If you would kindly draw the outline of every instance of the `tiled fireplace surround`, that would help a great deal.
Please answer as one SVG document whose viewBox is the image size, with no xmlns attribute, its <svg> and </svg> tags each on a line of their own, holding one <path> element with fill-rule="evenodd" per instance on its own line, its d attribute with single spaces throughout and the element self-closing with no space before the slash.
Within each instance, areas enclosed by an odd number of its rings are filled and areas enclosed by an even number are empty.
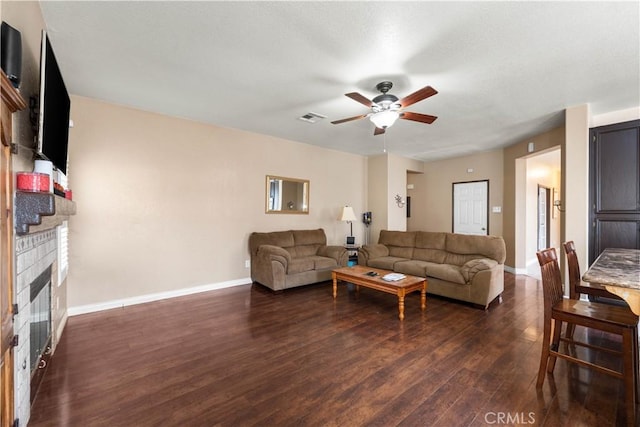
<svg viewBox="0 0 640 427">
<path fill-rule="evenodd" d="M 31 311 L 31 283 L 46 270 L 51 266 L 51 350 L 54 350 L 62 332 L 66 318 L 66 287 L 60 285 L 58 278 L 58 244 L 59 226 L 47 230 L 16 237 L 15 245 L 16 261 L 15 267 L 16 279 L 15 299 L 18 306 L 18 312 L 14 318 L 14 329 L 18 336 L 18 345 L 15 350 L 14 381 L 14 392 L 15 416 L 19 421 L 19 426 L 26 426 L 30 417 L 31 383 L 30 340 L 30 319 L 36 314 Z"/>
</svg>

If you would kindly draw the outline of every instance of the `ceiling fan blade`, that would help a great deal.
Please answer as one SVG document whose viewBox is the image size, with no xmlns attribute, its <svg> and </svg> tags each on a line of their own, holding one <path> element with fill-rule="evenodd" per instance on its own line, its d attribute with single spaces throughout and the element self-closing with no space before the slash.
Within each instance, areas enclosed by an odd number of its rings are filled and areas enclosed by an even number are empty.
<svg viewBox="0 0 640 427">
<path fill-rule="evenodd" d="M 373 102 L 364 96 L 356 92 L 352 92 L 354 93 L 348 93 L 344 95 L 364 105 L 369 108 L 373 107 Z"/>
<path fill-rule="evenodd" d="M 344 123 L 350 121 L 356 120 L 368 117 L 369 114 L 363 114 L 365 115 L 360 115 L 352 117 L 334 121 L 330 122 L 333 124 L 339 124 Z"/>
<path fill-rule="evenodd" d="M 383 134 L 385 133 L 385 129 L 383 128 L 376 127 L 374 131 L 374 136 L 377 135 Z"/>
<path fill-rule="evenodd" d="M 438 93 L 437 91 L 430 86 L 427 86 L 405 97 L 399 101 L 400 105 L 404 108 L 417 102 L 427 98 L 434 95 Z"/>
<path fill-rule="evenodd" d="M 404 112 L 400 114 L 400 118 L 402 119 L 415 121 L 430 124 L 434 122 L 437 118 L 437 116 L 435 116 L 423 114 L 411 112 Z"/>
</svg>

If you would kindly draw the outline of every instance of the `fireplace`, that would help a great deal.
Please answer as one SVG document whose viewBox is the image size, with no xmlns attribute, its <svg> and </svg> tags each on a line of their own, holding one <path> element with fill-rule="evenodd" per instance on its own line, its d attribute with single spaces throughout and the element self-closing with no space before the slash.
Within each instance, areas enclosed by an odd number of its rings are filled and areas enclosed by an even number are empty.
<svg viewBox="0 0 640 427">
<path fill-rule="evenodd" d="M 16 262 L 16 283 L 15 296 L 17 311 L 14 316 L 14 332 L 18 337 L 18 344 L 14 351 L 14 414 L 21 425 L 27 425 L 30 417 L 30 406 L 44 373 L 46 364 L 51 355 L 51 349 L 55 343 L 52 321 L 55 317 L 57 301 L 57 273 L 58 269 L 57 254 L 57 231 L 56 228 L 17 237 L 15 242 Z"/>
<path fill-rule="evenodd" d="M 29 322 L 30 330 L 30 367 L 31 375 L 33 378 L 35 370 L 46 362 L 43 356 L 50 354 L 51 336 L 51 275 L 52 269 L 50 265 L 30 284 L 30 318 Z"/>
</svg>

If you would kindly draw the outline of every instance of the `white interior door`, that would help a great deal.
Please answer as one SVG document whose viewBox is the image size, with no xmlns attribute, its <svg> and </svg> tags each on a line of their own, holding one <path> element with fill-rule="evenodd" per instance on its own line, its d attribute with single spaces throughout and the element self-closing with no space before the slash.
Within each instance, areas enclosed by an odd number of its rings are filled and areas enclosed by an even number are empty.
<svg viewBox="0 0 640 427">
<path fill-rule="evenodd" d="M 456 233 L 482 235 L 488 235 L 488 181 L 475 181 L 477 182 L 457 183 L 453 183 L 453 232 Z"/>
</svg>

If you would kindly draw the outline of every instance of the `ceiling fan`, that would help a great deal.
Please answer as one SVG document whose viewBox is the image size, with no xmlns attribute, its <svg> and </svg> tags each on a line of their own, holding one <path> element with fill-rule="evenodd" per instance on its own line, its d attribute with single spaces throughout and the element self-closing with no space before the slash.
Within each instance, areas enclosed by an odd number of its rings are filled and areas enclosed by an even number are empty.
<svg viewBox="0 0 640 427">
<path fill-rule="evenodd" d="M 365 114 L 338 120 L 331 122 L 333 124 L 339 124 L 368 117 L 375 125 L 374 135 L 379 135 L 384 133 L 387 128 L 393 125 L 398 118 L 406 120 L 410 120 L 430 124 L 434 122 L 438 117 L 430 115 L 405 111 L 403 109 L 415 103 L 439 93 L 429 85 L 407 96 L 400 100 L 394 95 L 387 93 L 393 86 L 392 82 L 388 81 L 384 81 L 376 85 L 376 89 L 382 93 L 371 100 L 357 92 L 347 93 L 346 96 L 370 108 L 371 112 Z"/>
</svg>

